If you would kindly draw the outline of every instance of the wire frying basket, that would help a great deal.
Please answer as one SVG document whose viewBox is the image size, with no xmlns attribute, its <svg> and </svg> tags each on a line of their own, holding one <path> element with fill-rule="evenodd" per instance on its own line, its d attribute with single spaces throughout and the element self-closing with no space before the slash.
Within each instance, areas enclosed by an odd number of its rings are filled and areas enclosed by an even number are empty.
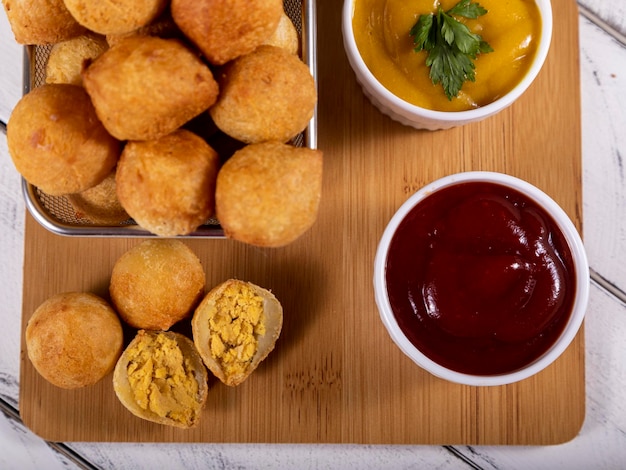
<svg viewBox="0 0 626 470">
<path fill-rule="evenodd" d="M 121 237 L 146 237 L 154 235 L 140 227 L 131 219 L 116 225 L 108 225 L 96 224 L 80 216 L 66 197 L 49 195 L 22 179 L 22 188 L 27 208 L 38 223 L 53 233 L 66 236 Z M 284 0 L 284 9 L 299 33 L 301 45 L 301 58 L 309 68 L 317 84 L 316 27 L 315 0 Z M 24 56 L 24 94 L 45 83 L 47 61 L 52 45 L 26 46 Z M 291 140 L 291 144 L 301 147 L 316 148 L 317 142 L 316 111 L 306 129 Z M 216 219 L 210 219 L 195 231 L 181 238 L 224 238 L 223 230 Z"/>
</svg>

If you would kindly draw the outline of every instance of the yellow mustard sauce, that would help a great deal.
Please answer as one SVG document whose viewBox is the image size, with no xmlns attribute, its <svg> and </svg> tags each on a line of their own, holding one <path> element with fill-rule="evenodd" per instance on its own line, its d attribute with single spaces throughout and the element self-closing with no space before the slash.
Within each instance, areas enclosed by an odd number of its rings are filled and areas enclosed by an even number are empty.
<svg viewBox="0 0 626 470">
<path fill-rule="evenodd" d="M 520 82 L 529 69 L 540 39 L 541 21 L 539 10 L 534 0 L 478 0 L 488 13 L 475 19 L 455 18 L 466 24 L 473 33 L 478 34 L 493 48 L 493 52 L 480 54 L 475 61 L 475 82 L 465 81 L 457 97 L 448 100 L 441 85 L 433 85 L 429 75 L 430 70 L 425 64 L 427 51 L 414 52 L 413 37 L 408 33 L 421 14 L 436 13 L 439 3 L 445 12 L 454 6 L 459 0 L 355 0 L 353 26 L 356 44 L 365 63 L 374 76 L 392 93 L 406 101 L 425 108 L 442 111 L 461 111 L 487 105 L 505 94 Z"/>
</svg>

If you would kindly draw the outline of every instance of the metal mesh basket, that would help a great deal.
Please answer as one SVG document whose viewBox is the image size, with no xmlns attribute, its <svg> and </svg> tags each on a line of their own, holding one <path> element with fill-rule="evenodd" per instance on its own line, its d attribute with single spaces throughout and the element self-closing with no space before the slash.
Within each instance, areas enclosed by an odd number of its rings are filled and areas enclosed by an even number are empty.
<svg viewBox="0 0 626 470">
<path fill-rule="evenodd" d="M 103 225 L 95 224 L 86 219 L 78 217 L 71 203 L 64 196 L 51 196 L 22 179 L 22 186 L 27 208 L 36 220 L 47 229 L 56 234 L 70 236 L 119 237 L 152 236 L 152 234 L 138 226 L 132 219 L 117 225 Z M 317 84 L 316 59 L 315 0 L 284 0 L 284 9 L 296 28 L 301 37 L 301 57 L 309 67 Z M 26 46 L 24 57 L 24 93 L 45 83 L 45 70 L 48 57 L 52 46 Z M 307 128 L 293 139 L 290 143 L 296 146 L 305 146 L 311 148 L 317 148 L 316 114 L 315 113 Z M 192 233 L 183 237 L 215 238 L 224 237 L 223 232 L 217 220 L 211 219 Z"/>
</svg>

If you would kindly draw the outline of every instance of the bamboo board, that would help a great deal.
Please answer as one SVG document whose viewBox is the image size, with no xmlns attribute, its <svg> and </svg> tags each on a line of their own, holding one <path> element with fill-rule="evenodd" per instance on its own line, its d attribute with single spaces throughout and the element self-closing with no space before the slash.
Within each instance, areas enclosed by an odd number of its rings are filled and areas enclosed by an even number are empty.
<svg viewBox="0 0 626 470">
<path fill-rule="evenodd" d="M 483 122 L 456 129 L 435 132 L 417 131 L 393 122 L 373 108 L 360 91 L 343 51 L 340 29 L 341 2 L 322 0 L 318 1 L 319 147 L 325 154 L 324 193 L 318 221 L 312 229 L 292 245 L 279 249 L 258 249 L 227 240 L 186 240 L 206 267 L 208 287 L 234 276 L 272 289 L 285 307 L 284 328 L 275 350 L 249 379 L 237 388 L 228 388 L 213 380 L 202 422 L 193 430 L 172 429 L 139 420 L 126 411 L 116 399 L 109 376 L 93 387 L 70 392 L 52 387 L 37 374 L 27 358 L 22 337 L 20 407 L 24 423 L 43 438 L 54 441 L 425 444 L 557 444 L 576 437 L 585 416 L 584 343 L 583 330 L 557 362 L 533 378 L 508 386 L 480 388 L 450 384 L 419 369 L 395 347 L 379 319 L 372 288 L 373 261 L 378 241 L 391 215 L 413 192 L 434 179 L 457 171 L 492 170 L 516 175 L 538 186 L 560 203 L 582 233 L 580 99 L 577 7 L 573 0 L 554 0 L 555 18 L 553 44 L 545 67 L 528 92 L 508 110 Z M 61 291 L 80 290 L 106 295 L 110 273 L 116 259 L 140 239 L 61 238 L 44 230 L 28 214 L 26 222 L 22 333 L 33 310 L 48 297 Z"/>
</svg>

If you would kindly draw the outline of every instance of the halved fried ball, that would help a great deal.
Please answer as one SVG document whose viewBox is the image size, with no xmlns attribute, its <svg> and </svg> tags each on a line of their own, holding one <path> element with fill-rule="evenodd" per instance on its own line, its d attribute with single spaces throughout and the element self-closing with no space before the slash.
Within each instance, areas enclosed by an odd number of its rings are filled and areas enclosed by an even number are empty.
<svg viewBox="0 0 626 470">
<path fill-rule="evenodd" d="M 211 64 L 221 65 L 240 56 L 250 52 L 270 37 L 275 30 L 283 12 L 283 2 L 279 0 L 172 0 L 171 7 L 172 17 L 184 34 L 194 43 Z"/>
<path fill-rule="evenodd" d="M 67 389 L 73 389 L 95 384 L 112 370 L 121 353 L 123 345 L 123 333 L 120 320 L 114 310 L 105 300 L 94 294 L 78 292 L 69 292 L 55 295 L 45 301 L 37 308 L 28 322 L 25 332 L 25 338 L 28 356 L 36 370 L 48 381 L 56 386 Z"/>
<path fill-rule="evenodd" d="M 186 235 L 192 232 L 214 215 L 215 187 L 219 163 L 219 156 L 205 141 L 193 133 L 184 129 L 180 129 L 157 140 L 128 142 L 124 149 L 116 171 L 117 195 L 122 205 L 131 217 L 143 228 L 157 235 L 164 236 Z"/>
<path fill-rule="evenodd" d="M 249 282 L 232 279 L 222 283 L 211 290 L 196 309 L 192 319 L 192 328 L 194 342 L 205 364 L 218 379 L 229 386 L 235 386 L 247 379 L 250 375 L 274 348 L 282 328 L 283 318 L 283 309 L 277 298 L 268 290 Z"/>
<path fill-rule="evenodd" d="M 209 68 L 180 41 L 149 36 L 132 36 L 117 43 L 92 63 L 83 74 L 83 83 L 92 100 L 98 116 L 111 134 L 121 140 L 143 140 L 156 139 L 170 133 L 207 109 L 215 102 L 218 92 L 218 86 Z"/>
<path fill-rule="evenodd" d="M 264 45 L 228 64 L 216 75 L 220 86 L 220 95 L 215 105 L 210 108 L 209 112 L 217 126 L 225 133 L 234 138 L 247 143 L 255 143 L 269 141 L 287 142 L 305 129 L 313 115 L 317 100 L 317 95 L 315 83 L 308 67 L 296 56 L 279 47 Z"/>
<path fill-rule="evenodd" d="M 85 33 L 85 28 L 77 22 L 68 10 L 62 0 L 2 0 L 8 19 L 16 41 L 21 44 L 54 44 Z"/>
<path fill-rule="evenodd" d="M 205 275 L 201 262 L 192 250 L 182 242 L 174 239 L 148 239 L 125 252 L 116 262 L 112 271 L 109 289 L 112 302 L 121 318 L 132 327 L 153 330 L 166 330 L 179 321 L 190 315 L 204 293 Z"/>
<path fill-rule="evenodd" d="M 82 87 L 68 84 L 46 84 L 33 90 L 21 98 L 11 114 L 7 127 L 7 139 L 9 151 L 16 169 L 29 182 L 50 195 L 61 195 L 83 191 L 100 183 L 114 168 L 120 155 L 121 144 L 106 131 L 96 114 L 88 95 Z"/>
<path fill-rule="evenodd" d="M 191 428 L 198 424 L 208 393 L 208 376 L 207 371 L 192 341 L 182 334 L 171 332 L 157 332 L 140 330 L 122 354 L 115 368 L 113 378 L 113 387 L 120 402 L 135 416 L 156 423 L 182 428 Z"/>
<path fill-rule="evenodd" d="M 102 34 L 115 34 L 126 33 L 137 29 L 149 23 L 160 15 L 168 4 L 168 0 L 101 0 L 97 1 L 83 0 L 64 0 L 66 7 L 78 22 L 90 30 Z"/>
<path fill-rule="evenodd" d="M 73 207 L 77 218 L 84 219 L 96 224 L 109 225 L 117 225 L 129 219 L 129 216 L 120 203 L 116 192 L 115 171 L 113 171 L 99 184 L 82 192 L 73 194 L 69 194 L 65 196 Z"/>
<path fill-rule="evenodd" d="M 82 71 L 96 58 L 108 49 L 108 44 L 103 36 L 92 34 L 86 34 L 55 44 L 51 49 L 46 66 L 46 83 L 65 83 L 77 85 L 82 85 Z"/>
<path fill-rule="evenodd" d="M 321 151 L 274 142 L 249 145 L 238 151 L 225 163 L 218 174 L 216 190 L 216 214 L 227 237 L 253 245 L 269 247 L 279 247 L 293 242 L 312 226 L 316 220 L 321 196 L 323 159 Z"/>
</svg>

